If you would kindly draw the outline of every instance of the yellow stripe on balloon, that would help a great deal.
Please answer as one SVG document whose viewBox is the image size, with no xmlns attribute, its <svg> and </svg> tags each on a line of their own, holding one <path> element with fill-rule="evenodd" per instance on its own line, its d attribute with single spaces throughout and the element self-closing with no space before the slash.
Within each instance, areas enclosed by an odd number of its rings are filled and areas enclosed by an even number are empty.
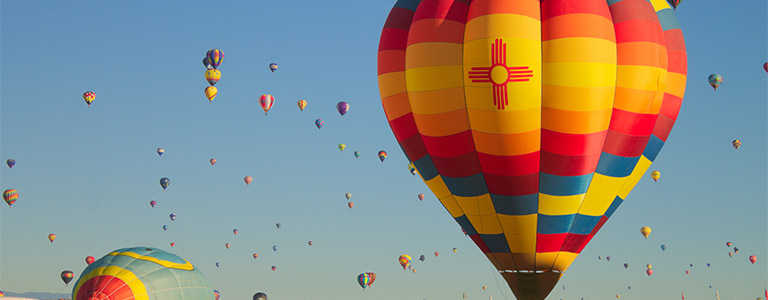
<svg viewBox="0 0 768 300">
<path fill-rule="evenodd" d="M 545 86 L 549 85 L 590 88 L 595 87 L 611 87 L 615 86 L 616 76 L 616 64 L 584 62 L 552 63 L 545 59 L 542 67 L 545 75 L 542 82 Z M 611 55 L 615 58 L 615 48 L 613 54 L 603 52 L 607 55 Z M 580 103 L 582 99 L 572 101 Z"/>
<path fill-rule="evenodd" d="M 540 27 L 541 21 L 530 17 L 517 14 L 488 14 L 473 19 L 467 23 L 464 38 L 465 44 L 478 40 L 486 40 L 500 37 L 505 39 L 505 41 L 510 41 L 516 38 L 540 42 L 541 37 L 540 30 L 535 30 Z M 478 63 L 474 61 L 465 61 L 468 63 Z"/>
<path fill-rule="evenodd" d="M 685 92 L 687 76 L 683 74 L 669 72 L 667 77 L 668 82 L 667 86 L 666 93 L 682 98 Z"/>
<path fill-rule="evenodd" d="M 575 214 L 578 210 L 582 202 L 583 195 L 563 196 L 557 196 L 542 194 L 539 195 L 538 210 L 539 214 L 552 215 L 566 215 Z"/>
<path fill-rule="evenodd" d="M 657 91 L 661 93 L 665 90 L 666 85 L 667 73 L 665 69 L 655 67 L 626 65 L 619 65 L 617 69 L 618 73 L 616 85 L 622 87 L 647 91 Z"/>
<path fill-rule="evenodd" d="M 73 295 L 77 296 L 82 285 L 89 280 L 95 277 L 105 275 L 116 277 L 123 281 L 130 288 L 132 293 L 134 296 L 133 300 L 149 300 L 148 293 L 145 286 L 137 276 L 128 270 L 115 266 L 110 266 L 106 267 L 99 267 L 94 269 L 90 272 L 81 276 L 74 290 Z"/>
<path fill-rule="evenodd" d="M 553 265 L 558 257 L 559 252 L 546 252 L 542 253 L 536 253 L 536 264 L 535 269 L 538 271 L 547 271 L 551 270 Z"/>
<path fill-rule="evenodd" d="M 443 65 L 427 67 L 410 68 L 407 64 L 406 67 L 406 80 L 409 93 L 410 92 L 430 91 L 450 88 L 463 87 L 463 82 L 461 76 L 463 74 L 461 65 Z M 411 52 L 407 52 L 407 57 L 411 56 Z M 410 61 L 415 59 L 406 59 Z M 417 61 L 419 58 L 415 58 Z"/>
<path fill-rule="evenodd" d="M 378 76 L 381 97 L 383 98 L 391 96 L 399 93 L 406 92 L 404 83 L 405 77 L 404 72 L 392 72 L 390 73 L 382 74 Z"/>
<path fill-rule="evenodd" d="M 509 215 L 497 214 L 509 246 L 512 253 L 535 253 L 537 220 L 537 214 L 523 215 Z"/>
<path fill-rule="evenodd" d="M 601 216 L 605 213 L 612 203 L 624 182 L 626 182 L 627 177 L 613 177 L 595 173 L 593 176 L 592 181 L 587 192 L 584 202 L 578 212 L 580 215 L 597 216 Z"/>
<path fill-rule="evenodd" d="M 542 97 L 549 99 L 549 104 L 553 107 L 557 107 L 564 110 L 573 111 L 594 111 L 612 109 L 611 103 L 600 100 L 611 96 L 614 92 L 613 87 L 595 87 L 588 89 L 577 87 L 564 86 L 546 85 L 542 91 Z M 582 101 L 575 101 L 572 99 L 582 99 Z"/>
<path fill-rule="evenodd" d="M 522 110 L 513 110 L 508 107 L 509 111 L 495 111 L 470 109 L 468 113 L 473 131 L 478 131 L 493 134 L 501 134 L 508 135 L 529 132 L 540 129 L 541 124 L 541 111 L 539 107 Z M 492 104 L 491 97 L 482 98 L 478 97 L 478 101 L 482 99 Z M 539 144 L 538 139 L 535 144 Z"/>
<path fill-rule="evenodd" d="M 493 205 L 489 194 L 485 194 L 477 197 L 468 197 L 454 196 L 457 202 L 466 216 L 473 225 L 479 234 L 499 234 L 503 233 L 499 221 L 496 216 L 495 209 Z"/>
<path fill-rule="evenodd" d="M 641 156 L 639 161 L 628 178 L 626 183 L 622 187 L 618 194 L 619 198 L 626 200 L 628 195 L 634 187 L 639 181 L 645 173 L 650 167 L 652 163 L 649 159 L 644 156 Z"/>
<path fill-rule="evenodd" d="M 562 271 L 560 272 L 565 272 L 578 255 L 577 253 L 564 252 L 560 251 L 562 252 L 557 252 L 557 258 L 553 264 L 552 265 L 552 269 Z"/>
<path fill-rule="evenodd" d="M 444 198 L 439 198 L 440 201 L 451 215 L 452 217 L 456 218 L 460 217 L 464 215 L 464 212 L 462 211 L 460 206 L 453 195 L 450 195 Z"/>
<path fill-rule="evenodd" d="M 177 269 L 190 271 L 194 269 L 194 266 L 189 262 L 185 260 L 185 264 L 176 263 L 169 261 L 165 260 L 161 260 L 153 257 L 141 255 L 133 252 L 112 252 L 107 255 L 114 256 L 127 256 L 135 259 L 153 262 L 167 268 Z"/>
<path fill-rule="evenodd" d="M 669 9 L 671 8 L 668 4 L 666 0 L 650 0 L 651 3 L 653 7 L 657 12 L 664 9 Z"/>
</svg>

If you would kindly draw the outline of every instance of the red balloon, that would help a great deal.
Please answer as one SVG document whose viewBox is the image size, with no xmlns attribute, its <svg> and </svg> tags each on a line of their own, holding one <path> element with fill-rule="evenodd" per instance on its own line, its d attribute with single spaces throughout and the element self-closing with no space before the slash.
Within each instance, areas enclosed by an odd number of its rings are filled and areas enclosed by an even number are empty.
<svg viewBox="0 0 768 300">
<path fill-rule="evenodd" d="M 95 258 L 92 256 L 87 256 L 85 259 L 86 263 L 89 265 L 95 261 Z"/>
</svg>

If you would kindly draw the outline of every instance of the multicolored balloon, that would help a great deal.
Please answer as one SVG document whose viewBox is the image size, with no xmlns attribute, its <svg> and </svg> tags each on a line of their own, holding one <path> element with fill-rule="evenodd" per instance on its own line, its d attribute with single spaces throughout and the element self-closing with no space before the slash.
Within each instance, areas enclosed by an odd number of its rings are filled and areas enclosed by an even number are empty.
<svg viewBox="0 0 768 300">
<path fill-rule="evenodd" d="M 410 173 L 415 176 L 417 173 L 417 171 L 413 163 L 411 162 L 409 162 L 408 167 Z"/>
<path fill-rule="evenodd" d="M 420 201 L 424 201 L 422 200 L 426 197 L 425 196 L 424 194 L 418 194 L 418 198 Z"/>
<path fill-rule="evenodd" d="M 216 164 L 216 160 L 215 158 L 211 158 L 209 161 L 212 166 L 214 166 Z"/>
<path fill-rule="evenodd" d="M 311 241 L 308 241 L 308 245 L 311 246 L 313 245 L 313 241 L 309 240 Z"/>
<path fill-rule="evenodd" d="M 175 242 L 171 242 L 170 245 L 172 247 L 176 246 L 175 245 Z"/>
<path fill-rule="evenodd" d="M 297 103 L 297 105 L 300 109 L 300 111 L 303 111 L 306 107 L 308 103 L 306 100 L 298 100 Z"/>
<path fill-rule="evenodd" d="M 387 155 L 387 152 L 383 150 L 382 150 L 378 152 L 378 156 L 381 162 L 382 162 L 386 159 Z"/>
<path fill-rule="evenodd" d="M 168 226 L 167 225 L 163 225 L 162 228 L 164 231 L 167 231 Z"/>
<path fill-rule="evenodd" d="M 6 189 L 3 193 L 3 198 L 6 203 L 11 207 L 18 199 L 18 194 L 17 190 L 13 189 Z"/>
<path fill-rule="evenodd" d="M 359 158 L 360 154 L 360 152 L 359 151 L 355 151 L 354 154 L 355 158 Z"/>
<path fill-rule="evenodd" d="M 230 248 L 231 244 L 229 243 L 225 243 L 225 248 L 228 249 Z"/>
<path fill-rule="evenodd" d="M 165 150 L 161 147 L 159 149 L 158 147 L 156 151 L 159 156 L 162 156 L 164 154 Z"/>
<path fill-rule="evenodd" d="M 278 68 L 278 64 L 274 63 L 270 63 L 269 66 L 270 71 L 274 73 Z"/>
<path fill-rule="evenodd" d="M 151 200 L 153 201 L 150 201 L 150 205 L 153 209 L 156 205 L 158 203 L 154 200 Z"/>
<path fill-rule="evenodd" d="M 215 300 L 219 300 L 220 295 L 220 291 L 214 289 Z"/>
<path fill-rule="evenodd" d="M 237 229 L 233 229 L 233 234 L 236 235 L 238 234 L 239 230 Z"/>
<path fill-rule="evenodd" d="M 337 110 L 340 114 L 343 117 L 349 110 L 350 106 L 347 102 L 341 101 L 342 102 L 338 102 L 336 106 Z"/>
<path fill-rule="evenodd" d="M 339 144 L 338 147 L 341 152 L 343 152 L 346 147 L 346 145 L 342 143 L 343 144 Z"/>
<path fill-rule="evenodd" d="M 8 159 L 6 162 L 7 166 L 10 168 L 12 168 L 16 163 L 15 159 Z"/>
<path fill-rule="evenodd" d="M 360 286 L 364 289 L 369 285 L 370 281 L 370 276 L 366 273 L 362 273 L 357 276 L 357 281 Z"/>
<path fill-rule="evenodd" d="M 659 179 L 661 174 L 660 173 L 659 171 L 654 171 L 651 173 L 651 177 L 654 181 L 655 182 Z"/>
<path fill-rule="evenodd" d="M 248 185 L 252 182 L 253 178 L 250 176 L 245 176 L 244 179 L 244 183 L 245 181 L 246 185 Z"/>
<path fill-rule="evenodd" d="M 52 243 L 53 243 L 57 236 L 55 236 L 57 235 L 52 233 L 48 235 L 48 240 Z"/>
<path fill-rule="evenodd" d="M 271 108 L 273 105 L 275 101 L 274 97 L 271 95 L 265 94 L 261 96 L 259 101 L 261 106 L 265 113 L 266 116 L 268 114 L 267 113 Z"/>
<path fill-rule="evenodd" d="M 257 253 L 253 253 L 252 257 L 255 259 L 258 258 L 259 255 Z"/>
<path fill-rule="evenodd" d="M 723 77 L 719 74 L 713 73 L 715 74 L 710 74 L 708 78 L 708 83 L 714 88 L 715 92 L 719 86 L 723 83 Z"/>
<path fill-rule="evenodd" d="M 680 3 L 683 0 L 667 0 L 667 1 L 674 10 L 676 10 L 676 8 Z"/>
<path fill-rule="evenodd" d="M 258 293 L 255 293 L 252 299 L 253 300 L 267 300 L 267 295 L 265 293 L 261 292 L 256 292 Z"/>
<path fill-rule="evenodd" d="M 732 245 L 732 243 L 730 242 L 726 242 L 726 246 L 729 247 L 733 246 Z"/>
<path fill-rule="evenodd" d="M 740 140 L 736 139 L 732 141 L 732 146 L 737 150 L 739 149 L 742 143 L 741 144 Z"/>
<path fill-rule="evenodd" d="M 68 283 L 72 281 L 74 277 L 74 273 L 72 271 L 66 270 L 60 274 L 61 279 L 68 287 Z"/>
<path fill-rule="evenodd" d="M 545 299 L 569 266 L 651 166 L 675 122 L 682 101 L 686 78 L 686 53 L 681 29 L 666 1 L 517 1 L 399 0 L 394 6 L 382 30 L 378 55 L 378 75 L 381 98 L 387 120 L 407 159 L 414 162 L 426 184 L 437 194 L 449 212 L 498 269 L 518 299 Z M 468 218 L 465 212 L 496 217 L 490 226 L 487 218 Z M 540 205 L 548 205 L 556 214 L 540 213 Z M 581 227 L 573 224 L 574 218 L 588 220 Z M 512 203 L 516 205 L 483 205 L 484 203 Z"/>
<path fill-rule="evenodd" d="M 87 256 L 85 259 L 85 263 L 86 261 L 87 265 L 89 265 L 95 261 L 95 257 L 91 256 Z"/>
<path fill-rule="evenodd" d="M 213 86 L 219 81 L 221 77 L 221 72 L 217 69 L 212 69 L 205 70 L 204 77 L 208 82 L 211 86 Z"/>
<path fill-rule="evenodd" d="M 188 261 L 176 255 L 155 248 L 143 247 L 135 247 L 116 250 L 95 261 L 85 269 L 75 285 L 71 299 L 76 300 L 106 299 L 113 300 L 161 299 L 215 299 L 215 295 L 206 278 Z"/>
<path fill-rule="evenodd" d="M 351 201 L 347 203 L 347 206 L 351 209 L 353 208 L 354 204 L 355 203 Z"/>
<path fill-rule="evenodd" d="M 160 179 L 160 183 L 161 187 L 165 190 L 168 187 L 170 183 L 170 179 L 166 177 L 164 177 Z"/>
<path fill-rule="evenodd" d="M 281 224 L 280 223 L 276 223 L 276 225 L 275 225 L 278 230 L 281 226 Z"/>
<path fill-rule="evenodd" d="M 641 234 L 646 238 L 650 235 L 651 231 L 652 231 L 650 227 L 646 226 L 642 226 L 640 230 Z"/>
<path fill-rule="evenodd" d="M 218 49 L 212 49 L 207 52 L 206 56 L 212 68 L 217 69 L 218 69 L 218 67 L 221 63 L 224 57 L 224 54 L 222 50 Z"/>
<path fill-rule="evenodd" d="M 276 266 L 272 266 L 271 269 L 272 271 L 276 271 Z"/>
<path fill-rule="evenodd" d="M 409 255 L 405 254 L 403 255 L 401 255 L 398 259 L 399 264 L 403 267 L 404 270 L 409 267 L 411 261 L 411 257 Z"/>
<path fill-rule="evenodd" d="M 86 91 L 85 93 L 84 91 L 83 98 L 85 102 L 86 102 L 89 107 L 94 100 L 95 100 L 95 93 L 91 91 Z"/>
<path fill-rule="evenodd" d="M 376 274 L 372 272 L 367 272 L 365 273 L 369 275 L 369 279 L 368 286 L 369 288 L 374 282 L 376 278 Z"/>
<path fill-rule="evenodd" d="M 169 214 L 169 216 L 170 220 L 174 221 L 177 216 L 173 213 Z"/>
<path fill-rule="evenodd" d="M 661 246 L 662 251 L 665 251 L 667 248 L 667 246 L 663 244 Z"/>
<path fill-rule="evenodd" d="M 654 271 L 651 269 L 647 269 L 646 272 L 646 274 L 650 277 L 652 275 Z"/>
<path fill-rule="evenodd" d="M 321 119 L 316 119 L 315 122 L 315 124 L 318 129 L 322 128 L 322 127 L 324 123 L 325 122 Z"/>
<path fill-rule="evenodd" d="M 206 96 L 209 101 L 209 103 L 212 103 L 213 99 L 217 96 L 217 92 L 218 92 L 217 88 L 213 86 L 208 86 L 210 87 L 206 87 L 204 91 Z"/>
</svg>

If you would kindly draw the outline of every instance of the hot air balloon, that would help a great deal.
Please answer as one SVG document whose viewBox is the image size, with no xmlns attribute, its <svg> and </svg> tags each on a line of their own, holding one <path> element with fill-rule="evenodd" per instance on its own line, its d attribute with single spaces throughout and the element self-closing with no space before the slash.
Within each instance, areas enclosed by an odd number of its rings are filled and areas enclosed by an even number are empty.
<svg viewBox="0 0 768 300">
<path fill-rule="evenodd" d="M 163 225 L 162 227 L 164 231 L 167 231 L 168 226 L 167 225 Z"/>
<path fill-rule="evenodd" d="M 625 268 L 626 270 L 629 266 L 629 264 L 628 263 L 624 263 L 624 265 L 623 265 Z"/>
<path fill-rule="evenodd" d="M 399 257 L 398 261 L 403 268 L 404 270 L 409 267 L 411 261 L 411 257 L 408 255 L 404 254 Z"/>
<path fill-rule="evenodd" d="M 256 253 L 255 253 L 251 256 L 255 259 L 258 258 L 258 254 Z"/>
<path fill-rule="evenodd" d="M 215 158 L 211 158 L 209 161 L 212 166 L 214 166 L 216 164 L 216 160 Z"/>
<path fill-rule="evenodd" d="M 709 263 L 707 263 L 706 266 L 709 267 L 712 265 Z"/>
<path fill-rule="evenodd" d="M 176 216 L 174 213 L 171 213 L 169 216 L 169 218 L 173 221 L 175 220 Z"/>
<path fill-rule="evenodd" d="M 206 56 L 212 68 L 217 69 L 218 67 L 221 63 L 224 57 L 224 54 L 222 50 L 218 49 L 212 49 L 207 52 Z"/>
<path fill-rule="evenodd" d="M 204 92 L 206 96 L 209 101 L 209 103 L 212 103 L 213 99 L 217 96 L 217 92 L 218 92 L 217 88 L 213 86 L 209 86 L 205 88 Z"/>
<path fill-rule="evenodd" d="M 734 147 L 737 151 L 740 148 L 741 144 L 740 140 L 736 139 L 732 141 L 733 148 Z"/>
<path fill-rule="evenodd" d="M 484 291 L 487 290 L 487 286 L 483 285 L 482 288 Z M 563 286 L 563 289 L 565 289 L 565 286 Z"/>
<path fill-rule="evenodd" d="M 211 86 L 215 86 L 215 84 L 219 81 L 221 77 L 221 72 L 217 69 L 212 69 L 205 70 L 204 77 L 208 82 Z"/>
<path fill-rule="evenodd" d="M 3 193 L 3 198 L 6 203 L 11 207 L 18 199 L 18 191 L 14 189 L 6 189 Z"/>
<path fill-rule="evenodd" d="M 302 111 L 305 109 L 308 103 L 306 100 L 298 100 L 297 103 L 297 105 L 300 109 Z"/>
<path fill-rule="evenodd" d="M 268 114 L 267 113 L 273 105 L 275 101 L 274 97 L 271 95 L 265 94 L 260 97 L 260 104 L 265 113 L 266 116 Z"/>
<path fill-rule="evenodd" d="M 169 186 L 170 182 L 169 178 L 165 177 L 164 177 L 160 179 L 160 184 L 161 186 L 164 190 Z"/>
<path fill-rule="evenodd" d="M 733 256 L 733 252 L 728 252 L 729 257 L 732 257 Z"/>
<path fill-rule="evenodd" d="M 685 274 L 688 275 L 690 274 L 690 270 L 685 270 Z"/>
<path fill-rule="evenodd" d="M 272 266 L 271 268 L 273 272 L 274 271 L 276 270 L 276 266 Z"/>
<path fill-rule="evenodd" d="M 412 162 L 409 162 L 408 167 L 410 173 L 415 176 L 417 173 L 417 171 L 415 167 Z"/>
<path fill-rule="evenodd" d="M 362 273 L 357 276 L 358 285 L 359 284 L 363 289 L 363 290 L 367 287 L 370 282 L 370 276 L 366 273 Z"/>
<path fill-rule="evenodd" d="M 352 194 L 350 193 L 345 193 L 345 197 L 348 201 L 352 196 Z"/>
<path fill-rule="evenodd" d="M 610 261 L 610 256 L 607 256 L 606 259 L 608 261 Z"/>
<path fill-rule="evenodd" d="M 281 224 L 280 223 L 276 223 L 276 225 L 275 225 L 278 230 L 281 226 Z"/>
<path fill-rule="evenodd" d="M 455 254 L 457 252 L 457 248 L 454 248 L 452 249 Z"/>
<path fill-rule="evenodd" d="M 748 258 L 751 263 L 753 264 L 757 261 L 757 257 L 754 255 L 750 255 Z"/>
<path fill-rule="evenodd" d="M 646 238 L 650 235 L 651 231 L 652 231 L 650 227 L 646 226 L 642 226 L 640 231 L 642 235 Z"/>
<path fill-rule="evenodd" d="M 5 295 L 3 291 L 0 291 L 0 297 L 4 297 Z"/>
<path fill-rule="evenodd" d="M 690 267 L 693 267 L 693 264 L 689 264 Z"/>
<path fill-rule="evenodd" d="M 211 69 L 212 67 L 209 60 L 208 61 L 207 55 L 205 58 L 204 56 L 202 63 L 203 61 L 203 65 L 207 68 L 205 69 Z"/>
<path fill-rule="evenodd" d="M 736 247 L 734 247 L 733 252 L 737 254 L 739 253 L 739 249 Z"/>
<path fill-rule="evenodd" d="M 278 68 L 278 65 L 275 63 L 270 63 L 269 66 L 270 71 L 274 73 Z"/>
<path fill-rule="evenodd" d="M 355 203 L 351 201 L 347 203 L 347 206 L 351 209 L 353 208 L 354 204 Z"/>
<path fill-rule="evenodd" d="M 219 300 L 220 295 L 220 291 L 214 289 L 215 300 Z"/>
<path fill-rule="evenodd" d="M 661 174 L 660 173 L 659 171 L 654 171 L 651 173 L 651 177 L 654 181 L 655 182 L 659 179 Z"/>
<path fill-rule="evenodd" d="M 220 267 L 220 262 L 216 262 L 215 265 L 217 268 Z"/>
<path fill-rule="evenodd" d="M 230 248 L 230 243 L 225 243 L 225 248 L 228 249 Z"/>
<path fill-rule="evenodd" d="M 48 235 L 48 239 L 52 244 L 56 238 L 56 234 L 51 233 L 51 234 Z"/>
<path fill-rule="evenodd" d="M 665 1 L 515 1 L 399 0 L 384 25 L 379 46 L 379 83 L 382 103 L 391 128 L 408 159 L 414 162 L 422 177 L 452 215 L 505 278 L 518 299 L 544 299 L 566 269 L 616 209 L 654 161 L 676 119 L 683 96 L 686 74 L 686 56 L 681 31 Z"/>
<path fill-rule="evenodd" d="M 66 270 L 60 274 L 61 279 L 68 287 L 68 283 L 71 282 L 74 277 L 74 273 L 72 271 Z"/>
<path fill-rule="evenodd" d="M 647 264 L 646 267 L 647 269 L 651 269 L 652 267 L 652 265 L 651 264 Z"/>
<path fill-rule="evenodd" d="M 716 74 L 710 74 L 708 78 L 708 80 L 709 84 L 713 87 L 715 91 L 721 85 L 723 81 L 722 75 L 714 73 Z"/>
<path fill-rule="evenodd" d="M 360 152 L 359 151 L 355 151 L 354 154 L 355 158 L 359 158 L 360 154 Z"/>
<path fill-rule="evenodd" d="M 732 243 L 730 242 L 726 242 L 726 246 L 729 247 L 731 247 Z"/>
<path fill-rule="evenodd" d="M 598 256 L 598 260 L 601 260 L 602 258 L 602 256 Z"/>
<path fill-rule="evenodd" d="M 89 107 L 91 104 L 95 99 L 95 93 L 91 91 L 86 91 L 85 93 L 84 91 L 83 98 L 85 102 L 86 102 Z"/>
<path fill-rule="evenodd" d="M 87 265 L 89 265 L 95 261 L 95 257 L 91 256 L 87 256 L 85 259 L 85 263 L 86 261 Z"/>
<path fill-rule="evenodd" d="M 664 252 L 667 248 L 667 246 L 665 245 L 661 245 L 661 248 Z"/>
<path fill-rule="evenodd" d="M 378 152 L 378 156 L 381 162 L 382 162 L 386 159 L 387 155 L 386 151 L 382 150 Z"/>
<path fill-rule="evenodd" d="M 763 67 L 766 72 L 768 72 L 768 62 L 767 62 L 763 64 Z M 766 296 L 768 299 L 768 294 Z"/>
<path fill-rule="evenodd" d="M 272 249 L 274 249 L 272 250 L 276 252 L 277 248 L 277 246 L 275 245 L 273 245 Z"/>
<path fill-rule="evenodd" d="M 236 235 L 238 234 L 239 230 L 237 229 L 233 229 L 233 234 Z"/>
<path fill-rule="evenodd" d="M 349 110 L 350 105 L 346 102 L 342 101 L 340 102 L 338 102 L 336 106 L 337 110 L 340 114 L 343 117 Z"/>
<path fill-rule="evenodd" d="M 647 269 L 646 272 L 647 275 L 650 276 L 653 274 L 653 270 L 651 269 Z"/>
<path fill-rule="evenodd" d="M 414 267 L 412 270 L 413 273 L 416 273 L 416 269 Z"/>
<path fill-rule="evenodd" d="M 153 208 L 155 207 L 157 202 L 155 200 L 151 200 L 150 203 L 151 207 Z"/>
<path fill-rule="evenodd" d="M 10 168 L 12 168 L 16 163 L 15 159 L 8 159 L 6 162 L 7 166 Z"/>
<path fill-rule="evenodd" d="M 422 254 L 419 258 L 420 261 L 423 262 L 425 261 L 425 256 L 423 255 Z"/>
<path fill-rule="evenodd" d="M 418 197 L 419 200 L 422 201 L 423 201 L 423 200 L 425 196 L 424 194 L 419 194 Z"/>
<path fill-rule="evenodd" d="M 252 177 L 250 176 L 245 176 L 244 179 L 244 183 L 245 181 L 246 185 L 249 185 L 252 181 Z"/>
<path fill-rule="evenodd" d="M 261 292 L 257 292 L 253 297 L 253 300 L 267 300 L 267 295 L 265 293 Z"/>
<path fill-rule="evenodd" d="M 175 242 L 171 242 L 170 245 L 172 247 L 176 246 L 175 245 Z"/>
<path fill-rule="evenodd" d="M 117 300 L 156 299 L 215 299 L 214 290 L 210 286 L 205 276 L 188 261 L 178 256 L 155 248 L 143 247 L 135 247 L 115 250 L 89 265 L 82 273 L 73 290 L 71 299 L 76 300 L 102 299 Z"/>
<path fill-rule="evenodd" d="M 671 5 L 669 6 L 673 6 L 671 7 L 676 10 L 676 8 L 680 3 L 683 0 L 667 0 L 667 2 Z"/>
<path fill-rule="evenodd" d="M 308 241 L 308 245 L 311 246 L 313 245 L 313 243 L 310 239 L 310 241 Z"/>
<path fill-rule="evenodd" d="M 318 129 L 322 128 L 322 127 L 324 123 L 325 122 L 321 119 L 316 119 L 315 122 L 315 124 Z"/>
<path fill-rule="evenodd" d="M 434 256 L 437 257 L 439 256 L 439 252 L 434 252 Z"/>
<path fill-rule="evenodd" d="M 368 286 L 369 287 L 373 284 L 376 278 L 376 274 L 372 272 L 365 273 L 369 275 L 369 279 Z"/>
<path fill-rule="evenodd" d="M 343 152 L 346 147 L 346 145 L 344 144 L 339 144 L 338 147 L 341 152 Z"/>
</svg>

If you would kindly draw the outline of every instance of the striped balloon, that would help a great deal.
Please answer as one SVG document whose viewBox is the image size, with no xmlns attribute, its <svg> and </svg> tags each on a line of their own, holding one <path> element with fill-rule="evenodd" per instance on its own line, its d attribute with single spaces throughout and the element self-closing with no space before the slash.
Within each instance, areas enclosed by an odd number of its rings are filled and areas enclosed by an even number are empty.
<svg viewBox="0 0 768 300">
<path fill-rule="evenodd" d="M 378 55 L 378 76 L 382 102 L 390 127 L 405 153 L 437 198 L 501 273 L 518 299 L 544 299 L 571 263 L 612 214 L 646 172 L 664 144 L 677 117 L 685 89 L 687 62 L 682 31 L 666 1 L 628 0 L 398 0 L 391 12 L 382 32 Z"/>
<path fill-rule="evenodd" d="M 8 189 L 3 192 L 3 198 L 6 203 L 11 207 L 18 199 L 18 194 L 17 190 L 13 189 Z"/>
<path fill-rule="evenodd" d="M 260 104 L 266 115 L 273 105 L 275 101 L 274 97 L 271 95 L 265 94 L 260 97 Z"/>
<path fill-rule="evenodd" d="M 367 273 L 362 273 L 358 275 L 357 280 L 359 285 L 364 289 L 369 285 L 371 279 L 369 274 Z"/>
<path fill-rule="evenodd" d="M 95 99 L 95 93 L 91 91 L 86 91 L 85 93 L 84 91 L 83 98 L 85 102 L 86 102 L 89 107 L 91 104 Z"/>
<path fill-rule="evenodd" d="M 218 49 L 212 49 L 207 52 L 206 57 L 208 61 L 212 68 L 217 69 L 218 67 L 221 63 L 224 57 L 224 54 L 222 50 Z"/>
<path fill-rule="evenodd" d="M 91 264 L 85 269 L 75 285 L 71 299 L 76 300 L 150 300 L 215 299 L 215 295 L 206 278 L 189 262 L 175 255 L 156 248 L 137 247 L 116 250 L 108 254 Z"/>
</svg>

